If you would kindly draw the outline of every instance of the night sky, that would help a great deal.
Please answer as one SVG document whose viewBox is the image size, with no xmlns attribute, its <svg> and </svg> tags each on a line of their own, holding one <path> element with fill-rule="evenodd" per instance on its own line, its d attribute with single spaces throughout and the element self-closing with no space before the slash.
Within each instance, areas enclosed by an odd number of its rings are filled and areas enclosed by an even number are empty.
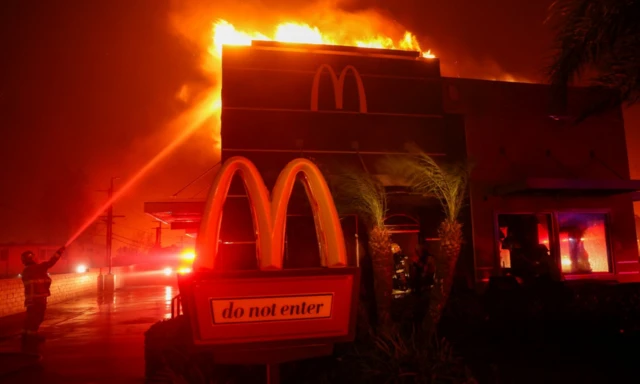
<svg viewBox="0 0 640 384">
<path fill-rule="evenodd" d="M 185 82 L 205 88 L 213 82 L 200 68 L 202 49 L 192 40 L 177 32 L 172 22 L 177 15 L 197 15 L 193 28 L 209 27 L 215 18 L 237 12 L 234 2 L 145 0 L 61 0 L 57 1 L 3 0 L 0 4 L 0 122 L 3 134 L 0 173 L 0 242 L 23 242 L 27 241 L 63 243 L 103 199 L 111 176 L 127 179 L 177 133 L 166 124 L 190 107 L 175 96 Z M 550 1 L 520 2 L 509 0 L 474 1 L 470 0 L 429 1 L 421 0 L 395 0 L 391 1 L 350 1 L 338 3 L 343 10 L 358 11 L 375 6 L 417 35 L 423 48 L 431 48 L 442 61 L 445 75 L 467 77 L 490 77 L 499 72 L 534 81 L 544 80 L 544 66 L 551 52 L 551 30 L 543 24 Z M 137 188 L 115 204 L 115 213 L 127 215 L 113 229 L 122 236 L 138 240 L 155 225 L 143 212 L 143 202 L 167 198 L 214 163 L 213 142 L 210 128 L 205 127 L 142 181 Z M 310 4 L 293 0 L 272 2 L 257 3 L 275 13 L 302 12 L 297 4 Z M 200 191 L 203 183 L 180 196 L 186 198 Z M 164 239 L 166 246 L 180 239 L 177 233 Z M 640 142 L 637 130 L 633 130 L 633 142 Z M 630 155 L 633 164 L 640 163 L 640 157 Z M 632 121 L 638 121 L 640 114 L 635 112 Z M 252 7 L 244 4 L 242 14 Z"/>
</svg>

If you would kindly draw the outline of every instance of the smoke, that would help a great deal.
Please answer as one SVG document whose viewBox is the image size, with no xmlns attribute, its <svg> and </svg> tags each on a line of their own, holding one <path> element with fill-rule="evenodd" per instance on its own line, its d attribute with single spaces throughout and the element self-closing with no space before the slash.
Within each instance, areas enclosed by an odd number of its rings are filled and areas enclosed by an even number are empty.
<svg viewBox="0 0 640 384">
<path fill-rule="evenodd" d="M 407 29 L 396 21 L 387 13 L 379 9 L 354 5 L 359 4 L 355 1 L 328 1 L 324 0 L 312 2 L 289 1 L 283 0 L 266 4 L 260 1 L 240 2 L 224 0 L 213 3 L 205 2 L 188 2 L 174 1 L 170 18 L 173 27 L 177 35 L 188 43 L 199 48 L 203 58 L 203 68 L 208 71 L 215 70 L 207 56 L 212 42 L 212 27 L 215 21 L 221 19 L 227 20 L 240 30 L 272 32 L 277 24 L 289 21 L 304 23 L 317 28 L 322 32 L 334 36 L 337 41 L 346 40 L 348 36 L 373 37 L 383 35 L 399 41 Z"/>
<path fill-rule="evenodd" d="M 366 7 L 361 7 L 354 1 L 330 1 L 322 0 L 301 5 L 288 1 L 270 2 L 268 6 L 262 2 L 256 1 L 252 2 L 220 1 L 213 4 L 209 2 L 191 2 L 173 1 L 170 15 L 170 24 L 177 37 L 191 50 L 197 53 L 200 63 L 199 67 L 207 81 L 184 83 L 176 92 L 175 97 L 186 105 L 195 105 L 189 101 L 207 94 L 220 92 L 220 58 L 216 51 L 213 40 L 214 25 L 221 20 L 231 23 L 236 30 L 256 32 L 269 36 L 273 35 L 277 25 L 287 22 L 306 24 L 317 29 L 325 36 L 338 42 L 359 40 L 370 41 L 383 36 L 401 42 L 407 29 L 381 11 Z M 210 128 L 211 136 L 216 142 L 214 146 L 214 156 L 218 156 L 220 147 L 219 134 L 218 111 L 211 111 Z"/>
<path fill-rule="evenodd" d="M 239 2 L 228 0 L 213 2 L 191 2 L 173 1 L 170 15 L 171 25 L 177 36 L 199 52 L 201 63 L 201 68 L 215 85 L 219 82 L 218 73 L 219 64 L 210 53 L 212 42 L 212 27 L 215 21 L 221 19 L 227 20 L 239 30 L 258 31 L 269 34 L 278 23 L 293 21 L 316 27 L 323 33 L 330 35 L 337 41 L 348 41 L 349 36 L 365 36 L 372 37 L 382 35 L 397 39 L 401 38 L 408 28 L 395 19 L 392 12 L 381 7 L 371 6 L 371 2 L 360 0 L 348 0 L 304 2 L 289 0 L 270 2 L 268 6 L 262 1 Z M 480 56 L 469 53 L 461 53 L 459 47 L 446 43 L 446 36 L 427 38 L 431 26 L 423 26 L 417 35 L 423 51 L 431 50 L 440 59 L 442 72 L 444 76 L 506 81 L 533 82 L 533 79 L 507 71 L 497 61 L 486 54 Z M 195 93 L 195 84 L 186 84 L 180 95 Z"/>
<path fill-rule="evenodd" d="M 59 244 L 69 237 L 105 199 L 110 177 L 116 176 L 126 180 L 176 136 L 180 126 L 168 124 L 199 100 L 197 93 L 209 81 L 199 69 L 199 48 L 186 46 L 172 34 L 167 21 L 168 2 L 145 2 L 134 5 L 127 1 L 75 3 L 71 6 L 47 3 L 35 8 L 24 2 L 8 0 L 0 3 L 0 44 L 3 48 L 3 69 L 0 73 L 0 119 L 3 129 L 3 139 L 0 154 L 0 179 L 4 180 L 0 193 L 0 242 L 51 242 Z M 179 166 L 170 160 L 164 162 L 133 192 L 114 204 L 115 213 L 127 216 L 116 220 L 115 233 L 129 237 L 128 227 L 149 232 L 152 220 L 143 213 L 143 202 L 165 197 L 210 165 L 213 142 L 209 134 L 195 137 L 174 154 Z M 194 94 L 180 100 L 175 96 L 183 84 L 194 84 Z M 104 238 L 97 237 L 95 241 L 104 245 Z"/>
<path fill-rule="evenodd" d="M 481 60 L 473 59 L 468 59 L 458 60 L 446 57 L 441 58 L 441 72 L 444 77 L 455 77 L 512 82 L 534 83 L 535 81 L 521 75 L 509 73 L 499 64 L 494 59 L 486 58 Z"/>
<path fill-rule="evenodd" d="M 499 78 L 503 73 L 503 60 L 485 60 L 461 53 L 467 47 L 447 46 L 446 37 L 456 32 L 460 41 L 483 33 L 481 43 L 495 45 L 485 56 L 510 55 L 515 44 L 508 45 L 504 40 L 513 37 L 502 30 L 490 33 L 503 39 L 494 43 L 487 35 L 493 22 L 488 19 L 467 31 L 462 27 L 474 25 L 479 13 L 454 2 L 432 2 L 428 7 L 441 7 L 442 12 L 432 12 L 422 1 L 377 2 L 377 7 L 369 7 L 370 1 L 354 0 L 303 2 L 299 0 L 257 1 L 184 1 L 174 0 L 139 2 L 119 1 L 74 2 L 72 6 L 47 1 L 35 8 L 22 0 L 0 1 L 0 44 L 3 48 L 3 69 L 0 73 L 0 117 L 3 130 L 3 147 L 0 153 L 0 179 L 4 181 L 0 196 L 0 241 L 55 241 L 65 237 L 105 199 L 110 177 L 117 176 L 124 182 L 182 131 L 185 120 L 219 84 L 216 62 L 210 52 L 213 22 L 217 19 L 226 19 L 241 29 L 270 29 L 284 21 L 296 20 L 338 34 L 383 34 L 399 40 L 406 29 L 415 32 L 423 50 L 432 49 L 441 60 L 443 73 L 449 76 Z M 166 160 L 162 162 L 135 188 L 115 204 L 115 213 L 127 216 L 116 220 L 116 234 L 128 236 L 125 226 L 148 232 L 154 224 L 143 212 L 143 202 L 165 199 L 216 162 L 215 132 L 218 122 L 213 108 L 202 128 Z M 520 43 L 518 56 L 529 63 L 533 50 Z M 523 27 L 525 37 L 538 35 L 531 23 Z M 184 192 L 189 198 L 204 186 Z M 390 6 L 407 8 L 402 13 Z M 165 238 L 168 244 L 175 239 Z"/>
</svg>

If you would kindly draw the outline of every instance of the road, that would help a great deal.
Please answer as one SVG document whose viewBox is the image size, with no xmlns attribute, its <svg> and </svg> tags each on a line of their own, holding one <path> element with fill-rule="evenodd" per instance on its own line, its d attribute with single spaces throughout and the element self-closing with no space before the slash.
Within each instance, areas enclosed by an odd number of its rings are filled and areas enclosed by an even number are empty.
<svg viewBox="0 0 640 384">
<path fill-rule="evenodd" d="M 107 302 L 101 302 L 95 297 L 86 297 L 51 306 L 40 332 L 48 338 L 39 348 L 42 359 L 40 364 L 0 378 L 2 384 L 23 383 L 71 384 L 76 383 L 144 383 L 144 332 L 155 322 L 170 316 L 171 299 L 177 292 L 177 287 L 167 286 L 126 288 L 117 292 L 113 298 Z M 19 335 L 0 342 L 0 352 L 20 351 Z M 5 355 L 5 366 L 9 363 Z"/>
</svg>

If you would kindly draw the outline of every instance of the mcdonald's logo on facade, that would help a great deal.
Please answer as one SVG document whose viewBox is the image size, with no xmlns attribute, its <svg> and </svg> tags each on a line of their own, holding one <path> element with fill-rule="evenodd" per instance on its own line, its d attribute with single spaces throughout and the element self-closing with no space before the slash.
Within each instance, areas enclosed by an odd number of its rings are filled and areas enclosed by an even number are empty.
<svg viewBox="0 0 640 384">
<path fill-rule="evenodd" d="M 357 69 L 351 65 L 344 66 L 338 77 L 330 65 L 326 64 L 322 64 L 315 73 L 313 80 L 311 94 L 311 111 L 318 111 L 318 103 L 319 83 L 322 72 L 326 69 L 331 77 L 334 93 L 336 109 L 342 110 L 343 108 L 344 85 L 346 74 L 350 71 L 352 72 L 355 78 L 358 90 L 359 104 L 359 113 L 367 113 L 367 104 L 366 95 L 362 79 Z"/>
<path fill-rule="evenodd" d="M 338 214 L 327 184 L 322 174 L 313 162 L 303 158 L 295 159 L 288 163 L 278 176 L 271 198 L 259 172 L 251 161 L 243 157 L 233 157 L 226 161 L 215 179 L 209 194 L 197 239 L 197 256 L 193 263 L 194 270 L 213 269 L 217 262 L 220 229 L 222 221 L 223 205 L 226 200 L 233 176 L 238 173 L 244 182 L 251 207 L 256 237 L 256 251 L 259 270 L 281 270 L 283 265 L 284 242 L 286 229 L 287 207 L 297 175 L 302 172 L 305 190 L 312 206 L 322 265 L 329 267 L 345 267 L 347 263 L 345 243 Z"/>
</svg>

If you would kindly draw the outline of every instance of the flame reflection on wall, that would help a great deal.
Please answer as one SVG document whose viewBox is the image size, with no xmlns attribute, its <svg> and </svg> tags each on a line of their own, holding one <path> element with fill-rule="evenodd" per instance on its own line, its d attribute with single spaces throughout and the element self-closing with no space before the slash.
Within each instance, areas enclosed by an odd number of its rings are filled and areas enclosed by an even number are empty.
<svg viewBox="0 0 640 384">
<path fill-rule="evenodd" d="M 602 214 L 561 212 L 557 214 L 558 222 L 558 236 L 560 255 L 558 262 L 564 274 L 582 274 L 610 272 L 608 243 L 606 229 L 606 215 Z M 506 238 L 508 234 L 512 234 L 517 241 L 528 243 L 532 238 L 537 240 L 538 245 L 545 245 L 555 259 L 555 252 L 553 231 L 551 231 L 551 215 L 547 214 L 536 215 L 530 214 L 503 214 L 499 216 L 500 234 L 499 244 L 500 248 L 500 264 L 502 268 L 512 268 L 511 252 L 505 244 L 510 242 Z M 536 224 L 518 226 L 524 224 L 535 220 Z"/>
<path fill-rule="evenodd" d="M 558 215 L 560 231 L 559 236 L 560 243 L 561 263 L 563 273 L 580 273 L 607 272 L 610 270 L 609 265 L 609 256 L 606 231 L 606 218 L 604 214 L 582 214 L 564 213 Z"/>
</svg>

